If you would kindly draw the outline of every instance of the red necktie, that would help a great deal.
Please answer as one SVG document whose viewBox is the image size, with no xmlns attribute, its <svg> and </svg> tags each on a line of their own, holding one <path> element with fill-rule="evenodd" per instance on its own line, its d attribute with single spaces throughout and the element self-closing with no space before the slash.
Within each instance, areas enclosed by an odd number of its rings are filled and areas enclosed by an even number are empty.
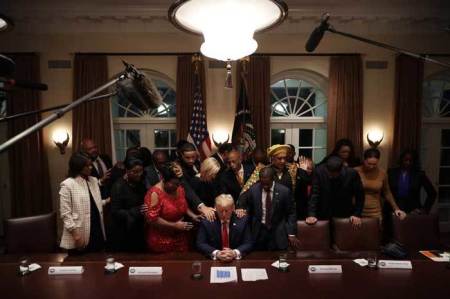
<svg viewBox="0 0 450 299">
<path fill-rule="evenodd" d="M 265 206 L 266 206 L 265 220 L 266 224 L 266 225 L 269 229 L 271 225 L 271 213 L 272 205 L 271 196 L 271 192 L 270 190 L 266 192 Z"/>
<path fill-rule="evenodd" d="M 227 227 L 227 223 L 225 222 L 223 222 L 222 225 L 222 247 L 225 248 L 230 248 L 229 244 L 229 240 Z"/>
</svg>

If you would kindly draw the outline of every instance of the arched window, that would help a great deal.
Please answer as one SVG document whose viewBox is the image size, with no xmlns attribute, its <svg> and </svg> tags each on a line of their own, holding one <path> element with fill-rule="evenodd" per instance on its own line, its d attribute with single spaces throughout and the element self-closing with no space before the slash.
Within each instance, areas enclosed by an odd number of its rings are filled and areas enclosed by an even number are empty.
<svg viewBox="0 0 450 299">
<path fill-rule="evenodd" d="M 163 104 L 156 109 L 141 110 L 132 104 L 125 98 L 118 96 L 114 96 L 112 102 L 112 110 L 116 159 L 123 160 L 125 156 L 126 149 L 138 145 L 147 147 L 153 150 L 158 149 L 164 150 L 170 155 L 175 148 L 176 138 L 176 99 L 175 82 L 167 76 L 157 71 L 142 69 L 153 81 L 160 93 L 163 99 Z"/>
<path fill-rule="evenodd" d="M 327 99 L 325 95 L 327 88 L 327 82 L 326 78 L 319 74 L 308 70 L 298 69 L 281 72 L 273 76 L 271 88 L 271 144 L 293 144 L 296 148 L 296 154 L 311 157 L 315 162 L 319 162 L 326 156 L 326 129 Z"/>
<path fill-rule="evenodd" d="M 422 134 L 421 158 L 423 167 L 438 191 L 438 201 L 439 217 L 443 231 L 450 231 L 450 71 L 445 71 L 430 76 L 424 80 L 423 87 L 422 116 L 423 121 Z"/>
</svg>

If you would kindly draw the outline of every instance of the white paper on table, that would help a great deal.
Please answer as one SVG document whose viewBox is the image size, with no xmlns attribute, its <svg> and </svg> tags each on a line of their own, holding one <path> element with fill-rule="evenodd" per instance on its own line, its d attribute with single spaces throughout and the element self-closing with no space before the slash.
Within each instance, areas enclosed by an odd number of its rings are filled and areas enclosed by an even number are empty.
<svg viewBox="0 0 450 299">
<path fill-rule="evenodd" d="M 242 268 L 241 271 L 242 280 L 245 281 L 253 281 L 264 280 L 268 280 L 268 277 L 267 272 L 265 268 Z"/>
<path fill-rule="evenodd" d="M 28 266 L 30 272 L 32 272 L 42 268 L 41 266 L 35 263 L 33 263 Z"/>
<path fill-rule="evenodd" d="M 364 267 L 368 265 L 368 261 L 365 259 L 357 259 L 353 260 L 354 262 L 363 267 Z"/>
<path fill-rule="evenodd" d="M 280 267 L 279 264 L 279 260 L 278 260 L 271 264 L 272 266 L 278 269 Z M 287 267 L 291 265 L 289 263 L 285 263 L 285 267 Z"/>
<path fill-rule="evenodd" d="M 114 264 L 114 270 L 116 271 L 124 267 L 124 265 L 120 263 L 116 262 Z M 107 270 L 108 270 L 106 264 L 104 268 Z"/>
<path fill-rule="evenodd" d="M 236 267 L 211 267 L 210 278 L 210 283 L 218 283 L 237 282 L 238 280 Z"/>
</svg>

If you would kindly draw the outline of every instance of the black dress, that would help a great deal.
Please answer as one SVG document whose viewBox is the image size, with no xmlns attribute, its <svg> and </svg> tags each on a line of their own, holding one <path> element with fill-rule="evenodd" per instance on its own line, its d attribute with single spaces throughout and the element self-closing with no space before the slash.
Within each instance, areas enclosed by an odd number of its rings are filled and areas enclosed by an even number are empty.
<svg viewBox="0 0 450 299">
<path fill-rule="evenodd" d="M 144 199 L 146 192 L 146 188 L 142 182 L 130 184 L 124 179 L 120 177 L 114 184 L 111 191 L 111 207 L 112 217 L 110 241 L 110 246 L 113 251 L 144 251 L 146 247 L 145 244 L 145 236 L 144 232 L 145 226 L 144 217 L 140 211 L 140 207 L 144 203 Z"/>
<path fill-rule="evenodd" d="M 89 187 L 88 187 L 90 199 L 90 231 L 89 242 L 84 251 L 89 252 L 93 252 L 100 251 L 104 249 L 105 241 L 101 225 L 101 219 L 99 211 L 96 204 Z"/>
</svg>

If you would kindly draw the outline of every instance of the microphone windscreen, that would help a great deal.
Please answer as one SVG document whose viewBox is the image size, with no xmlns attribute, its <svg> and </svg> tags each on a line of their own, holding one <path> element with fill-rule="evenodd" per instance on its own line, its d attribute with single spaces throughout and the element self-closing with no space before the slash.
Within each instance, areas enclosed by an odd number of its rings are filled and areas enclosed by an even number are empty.
<svg viewBox="0 0 450 299">
<path fill-rule="evenodd" d="M 322 38 L 324 34 L 325 30 L 326 29 L 322 26 L 319 26 L 315 28 L 311 34 L 305 45 L 305 50 L 308 52 L 312 52 L 316 49 Z"/>
<path fill-rule="evenodd" d="M 134 105 L 141 110 L 146 111 L 150 109 L 156 109 L 162 104 L 163 100 L 157 88 L 151 79 L 142 72 L 141 71 L 137 71 L 132 73 L 130 77 L 123 80 L 119 81 L 117 85 L 119 87 L 117 91 L 119 96 L 128 100 Z"/>
</svg>

